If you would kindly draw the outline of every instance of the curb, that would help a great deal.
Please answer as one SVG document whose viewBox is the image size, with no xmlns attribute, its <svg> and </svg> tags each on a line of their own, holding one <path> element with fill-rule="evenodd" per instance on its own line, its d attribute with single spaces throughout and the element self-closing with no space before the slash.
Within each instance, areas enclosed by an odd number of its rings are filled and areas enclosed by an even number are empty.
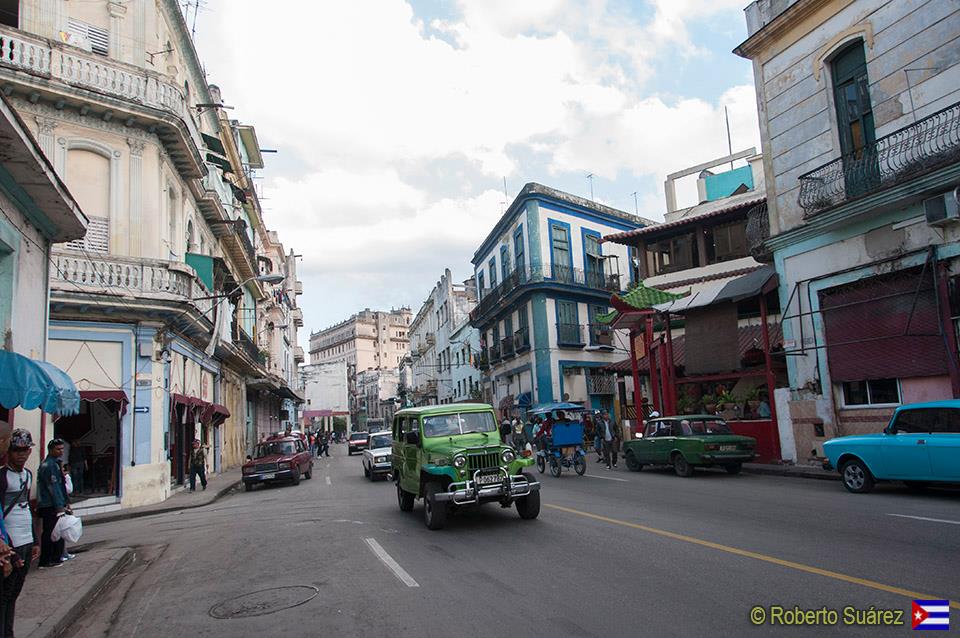
<svg viewBox="0 0 960 638">
<path fill-rule="evenodd" d="M 742 468 L 743 472 L 753 474 L 779 476 L 795 478 L 832 481 L 840 480 L 840 473 L 832 473 L 817 471 L 800 471 L 781 470 L 772 468 L 754 467 L 750 467 L 745 464 Z"/>
<path fill-rule="evenodd" d="M 119 572 L 132 558 L 134 554 L 134 550 L 130 548 L 120 548 L 115 551 L 106 564 L 101 567 L 87 582 L 83 587 L 77 590 L 71 595 L 53 612 L 28 634 L 28 638 L 53 638 L 62 632 L 79 617 L 82 612 L 98 595 L 111 578 Z"/>
<path fill-rule="evenodd" d="M 229 492 L 241 485 L 243 479 L 239 479 L 234 482 L 230 483 L 216 492 L 211 499 L 201 503 L 178 505 L 168 505 L 147 510 L 121 510 L 101 514 L 97 514 L 81 518 L 85 526 L 136 518 L 143 517 L 201 507 L 212 504 Z"/>
</svg>

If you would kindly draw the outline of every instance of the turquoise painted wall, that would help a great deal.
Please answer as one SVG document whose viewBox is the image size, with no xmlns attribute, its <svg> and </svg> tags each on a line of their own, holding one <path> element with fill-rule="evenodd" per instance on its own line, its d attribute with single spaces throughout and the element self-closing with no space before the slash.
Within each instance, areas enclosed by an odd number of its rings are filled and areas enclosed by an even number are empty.
<svg viewBox="0 0 960 638">
<path fill-rule="evenodd" d="M 751 191 L 754 187 L 752 168 L 748 165 L 739 168 L 706 177 L 705 182 L 707 201 L 712 201 L 730 196 L 733 192 L 744 183 Z"/>
</svg>

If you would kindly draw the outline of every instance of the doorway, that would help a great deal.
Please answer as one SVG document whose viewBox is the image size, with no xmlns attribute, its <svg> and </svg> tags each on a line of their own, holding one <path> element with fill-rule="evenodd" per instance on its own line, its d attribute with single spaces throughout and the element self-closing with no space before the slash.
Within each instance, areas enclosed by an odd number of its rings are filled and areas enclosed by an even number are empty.
<svg viewBox="0 0 960 638">
<path fill-rule="evenodd" d="M 111 402 L 81 400 L 79 414 L 60 418 L 54 424 L 54 437 L 63 439 L 66 443 L 63 464 L 69 468 L 74 490 L 70 500 L 76 502 L 91 498 L 110 496 L 119 497 L 119 473 L 120 427 L 122 404 Z"/>
</svg>

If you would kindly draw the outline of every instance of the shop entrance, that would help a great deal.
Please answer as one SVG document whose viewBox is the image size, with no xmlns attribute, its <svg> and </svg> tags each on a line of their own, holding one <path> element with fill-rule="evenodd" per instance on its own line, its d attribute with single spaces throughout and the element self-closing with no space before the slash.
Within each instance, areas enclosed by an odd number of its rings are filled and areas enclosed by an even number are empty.
<svg viewBox="0 0 960 638">
<path fill-rule="evenodd" d="M 69 468 L 74 490 L 70 500 L 77 502 L 90 498 L 109 496 L 119 496 L 119 454 L 121 442 L 121 420 L 126 411 L 127 399 L 123 391 L 81 392 L 80 414 L 59 419 L 54 423 L 53 436 L 66 442 L 63 464 Z"/>
</svg>

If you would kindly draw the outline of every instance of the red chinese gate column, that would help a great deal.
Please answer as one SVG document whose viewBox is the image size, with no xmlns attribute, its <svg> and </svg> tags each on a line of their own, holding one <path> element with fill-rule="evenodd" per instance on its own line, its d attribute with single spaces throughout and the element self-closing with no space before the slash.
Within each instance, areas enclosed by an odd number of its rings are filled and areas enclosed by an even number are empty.
<svg viewBox="0 0 960 638">
<path fill-rule="evenodd" d="M 635 419 L 639 428 L 642 430 L 643 426 L 645 425 L 641 407 L 641 401 L 642 395 L 639 375 L 639 371 L 635 340 L 638 336 L 636 330 L 630 329 L 630 355 L 633 385 L 634 402 L 636 415 Z"/>
<path fill-rule="evenodd" d="M 673 415 L 677 414 L 677 392 L 675 363 L 669 313 L 664 313 L 664 319 L 666 323 L 666 345 L 665 362 L 666 378 L 664 382 L 664 389 L 665 401 L 669 414 Z"/>
<path fill-rule="evenodd" d="M 654 409 L 662 414 L 659 389 L 659 375 L 657 369 L 657 358 L 656 353 L 653 348 L 653 328 L 652 317 L 645 317 L 645 324 L 644 341 L 647 354 L 651 388 L 651 399 Z"/>
<path fill-rule="evenodd" d="M 782 459 L 782 453 L 774 392 L 775 390 L 776 378 L 772 368 L 772 360 L 770 352 L 770 346 L 768 322 L 768 310 L 766 296 L 762 291 L 760 297 L 761 324 L 763 347 L 765 362 L 765 368 L 768 397 L 768 402 L 770 410 L 776 452 L 779 458 Z"/>
</svg>

